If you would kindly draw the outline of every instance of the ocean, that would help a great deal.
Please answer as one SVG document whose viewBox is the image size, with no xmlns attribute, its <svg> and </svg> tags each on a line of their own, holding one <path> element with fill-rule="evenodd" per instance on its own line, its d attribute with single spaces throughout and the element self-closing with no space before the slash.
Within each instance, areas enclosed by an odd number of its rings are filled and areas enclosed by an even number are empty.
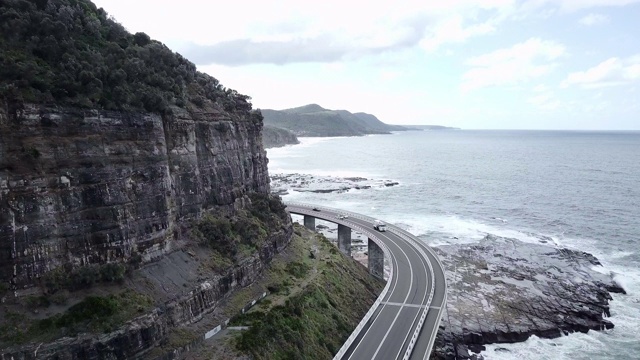
<svg viewBox="0 0 640 360">
<path fill-rule="evenodd" d="M 398 132 L 391 135 L 374 135 L 362 137 L 302 138 L 301 144 L 267 150 L 270 174 L 306 174 L 307 179 L 321 179 L 323 183 L 344 184 L 344 179 L 366 178 L 371 187 L 334 192 L 306 192 L 289 189 L 282 199 L 322 205 L 363 213 L 402 226 L 430 245 L 476 242 L 489 234 L 538 243 L 543 239 L 551 246 L 576 249 L 594 254 L 604 264 L 600 271 L 613 272 L 617 282 L 625 288 L 627 295 L 613 294 L 610 320 L 616 327 L 607 331 L 571 334 L 557 339 L 541 339 L 534 337 L 522 343 L 489 345 L 483 353 L 486 359 L 640 359 L 640 132 L 504 131 L 443 130 Z"/>
</svg>

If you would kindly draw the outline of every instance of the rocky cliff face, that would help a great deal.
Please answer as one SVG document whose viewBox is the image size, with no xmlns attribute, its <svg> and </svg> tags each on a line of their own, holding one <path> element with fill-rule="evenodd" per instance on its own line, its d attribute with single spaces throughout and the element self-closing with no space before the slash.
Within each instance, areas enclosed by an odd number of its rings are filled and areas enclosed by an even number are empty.
<svg viewBox="0 0 640 360">
<path fill-rule="evenodd" d="M 263 132 L 263 144 L 265 148 L 281 147 L 286 145 L 293 144 L 299 144 L 299 141 L 295 135 L 291 131 L 284 129 L 272 126 L 266 125 Z"/>
<path fill-rule="evenodd" d="M 166 338 L 173 328 L 185 325 L 198 329 L 193 323 L 200 322 L 208 324 L 207 331 L 221 324 L 228 318 L 220 318 L 211 314 L 232 290 L 251 284 L 261 275 L 266 265 L 276 253 L 284 249 L 291 239 L 293 228 L 289 222 L 289 226 L 271 234 L 267 243 L 260 251 L 222 274 L 202 282 L 202 274 L 198 274 L 199 260 L 204 254 L 191 255 L 184 251 L 176 251 L 163 257 L 156 262 L 135 272 L 132 278 L 127 280 L 125 286 L 145 292 L 154 289 L 163 293 L 154 294 L 156 299 L 175 297 L 152 311 L 134 319 L 115 331 L 105 334 L 83 334 L 73 337 L 65 337 L 49 343 L 35 343 L 0 350 L 0 359 L 26 360 L 47 359 L 103 359 L 158 358 L 148 353 L 154 348 L 166 342 Z M 185 289 L 187 284 L 198 283 L 194 287 Z M 174 358 L 171 353 L 162 358 Z M 165 274 L 160 279 L 158 274 Z"/>
<path fill-rule="evenodd" d="M 86 265 L 112 262 L 147 261 L 164 255 L 179 247 L 184 221 L 194 218 L 207 209 L 241 207 L 246 193 L 253 192 L 267 194 L 269 190 L 266 155 L 261 142 L 262 120 L 257 113 L 233 113 L 174 110 L 173 115 L 163 116 L 141 113 L 106 112 L 27 105 L 19 110 L 0 103 L 0 281 L 20 295 L 32 290 L 44 274 L 56 269 L 69 270 Z"/>
</svg>

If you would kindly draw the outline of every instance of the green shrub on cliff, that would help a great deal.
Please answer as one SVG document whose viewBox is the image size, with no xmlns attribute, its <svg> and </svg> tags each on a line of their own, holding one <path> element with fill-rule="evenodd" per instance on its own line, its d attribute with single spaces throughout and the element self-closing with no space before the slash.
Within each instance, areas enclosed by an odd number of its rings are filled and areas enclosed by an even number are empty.
<svg viewBox="0 0 640 360">
<path fill-rule="evenodd" d="M 48 333 L 61 329 L 68 334 L 84 330 L 88 330 L 106 332 L 114 329 L 125 321 L 151 308 L 152 302 L 149 297 L 130 291 L 125 291 L 117 295 L 101 296 L 88 296 L 82 301 L 68 309 L 65 313 L 44 319 L 37 322 L 31 331 L 38 333 Z"/>
<path fill-rule="evenodd" d="M 201 244 L 215 250 L 217 263 L 223 258 L 236 260 L 251 255 L 262 247 L 269 233 L 279 230 L 283 223 L 289 220 L 284 206 L 278 199 L 267 195 L 252 193 L 250 195 L 251 202 L 245 209 L 237 211 L 233 216 L 226 216 L 207 214 L 192 224 L 191 231 L 192 238 Z"/>
<path fill-rule="evenodd" d="M 142 110 L 161 113 L 170 110 L 171 106 L 185 107 L 191 102 L 201 107 L 207 99 L 218 108 L 233 112 L 247 112 L 251 110 L 250 98 L 224 87 L 214 78 L 197 71 L 194 64 L 144 33 L 130 34 L 101 8 L 86 0 L 2 0 L 0 4 L 0 98 L 13 104 L 25 102 L 63 104 L 81 107 L 120 110 Z"/>
<path fill-rule="evenodd" d="M 104 283 L 121 282 L 125 277 L 127 270 L 127 266 L 119 263 L 109 263 L 107 264 L 98 264 L 88 265 L 69 270 L 61 267 L 47 273 L 42 277 L 42 284 L 48 293 L 54 293 L 59 290 L 64 289 L 77 290 L 90 287 L 97 283 Z"/>
<path fill-rule="evenodd" d="M 232 325 L 249 325 L 249 329 L 238 334 L 234 342 L 236 349 L 257 360 L 281 359 L 329 359 L 336 353 L 371 305 L 384 284 L 370 276 L 364 267 L 345 256 L 340 252 L 334 253 L 330 250 L 336 248 L 324 236 L 315 234 L 299 226 L 297 232 L 282 258 L 274 261 L 271 265 L 268 275 L 271 285 L 266 286 L 270 293 L 261 306 L 232 319 Z M 318 257 L 311 260 L 306 256 L 312 247 L 318 251 Z"/>
<path fill-rule="evenodd" d="M 65 312 L 39 320 L 31 321 L 17 313 L 5 312 L 6 318 L 5 327 L 0 329 L 0 345 L 4 346 L 20 344 L 29 341 L 48 341 L 63 336 L 73 336 L 80 332 L 107 332 L 112 331 L 127 321 L 148 311 L 152 306 L 152 300 L 147 296 L 128 290 L 120 293 L 106 296 L 88 296 L 78 303 L 72 306 Z M 49 298 L 34 298 L 30 301 L 48 302 Z M 42 306 L 41 303 L 29 306 Z"/>
</svg>

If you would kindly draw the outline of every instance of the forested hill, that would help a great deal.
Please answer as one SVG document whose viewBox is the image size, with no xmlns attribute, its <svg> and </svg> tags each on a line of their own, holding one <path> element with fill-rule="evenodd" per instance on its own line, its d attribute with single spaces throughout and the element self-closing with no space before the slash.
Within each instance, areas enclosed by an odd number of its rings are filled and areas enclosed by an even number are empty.
<svg viewBox="0 0 640 360">
<path fill-rule="evenodd" d="M 12 104 L 31 103 L 66 105 L 87 108 L 114 110 L 144 110 L 157 113 L 169 111 L 172 106 L 184 108 L 191 104 L 200 107 L 210 105 L 221 110 L 247 112 L 251 110 L 250 98 L 222 86 L 215 78 L 197 71 L 194 64 L 144 33 L 131 34 L 104 11 L 87 0 L 1 0 L 0 5 L 0 99 Z"/>
<path fill-rule="evenodd" d="M 315 103 L 299 107 L 282 110 L 274 110 L 266 109 L 262 110 L 265 124 L 282 128 L 289 130 L 298 136 L 355 136 L 369 134 L 387 134 L 391 131 L 408 130 L 400 126 L 385 124 L 373 115 L 364 113 L 354 113 L 344 110 L 331 110 L 323 108 Z"/>
</svg>

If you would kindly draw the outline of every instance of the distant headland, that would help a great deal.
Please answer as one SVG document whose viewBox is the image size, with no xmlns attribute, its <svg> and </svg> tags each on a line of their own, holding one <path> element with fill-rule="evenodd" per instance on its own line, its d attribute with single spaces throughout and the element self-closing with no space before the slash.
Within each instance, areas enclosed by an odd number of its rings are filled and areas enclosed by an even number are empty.
<svg viewBox="0 0 640 360">
<path fill-rule="evenodd" d="M 357 136 L 372 134 L 389 134 L 393 131 L 426 130 L 437 130 L 456 129 L 448 127 L 436 125 L 390 125 L 383 122 L 374 115 L 362 112 L 352 113 L 346 110 L 333 110 L 324 108 L 317 104 L 310 104 L 299 107 L 281 110 L 263 109 L 261 111 L 264 118 L 265 129 L 264 127 L 265 147 L 275 147 L 298 143 L 296 136 L 311 137 Z"/>
</svg>

